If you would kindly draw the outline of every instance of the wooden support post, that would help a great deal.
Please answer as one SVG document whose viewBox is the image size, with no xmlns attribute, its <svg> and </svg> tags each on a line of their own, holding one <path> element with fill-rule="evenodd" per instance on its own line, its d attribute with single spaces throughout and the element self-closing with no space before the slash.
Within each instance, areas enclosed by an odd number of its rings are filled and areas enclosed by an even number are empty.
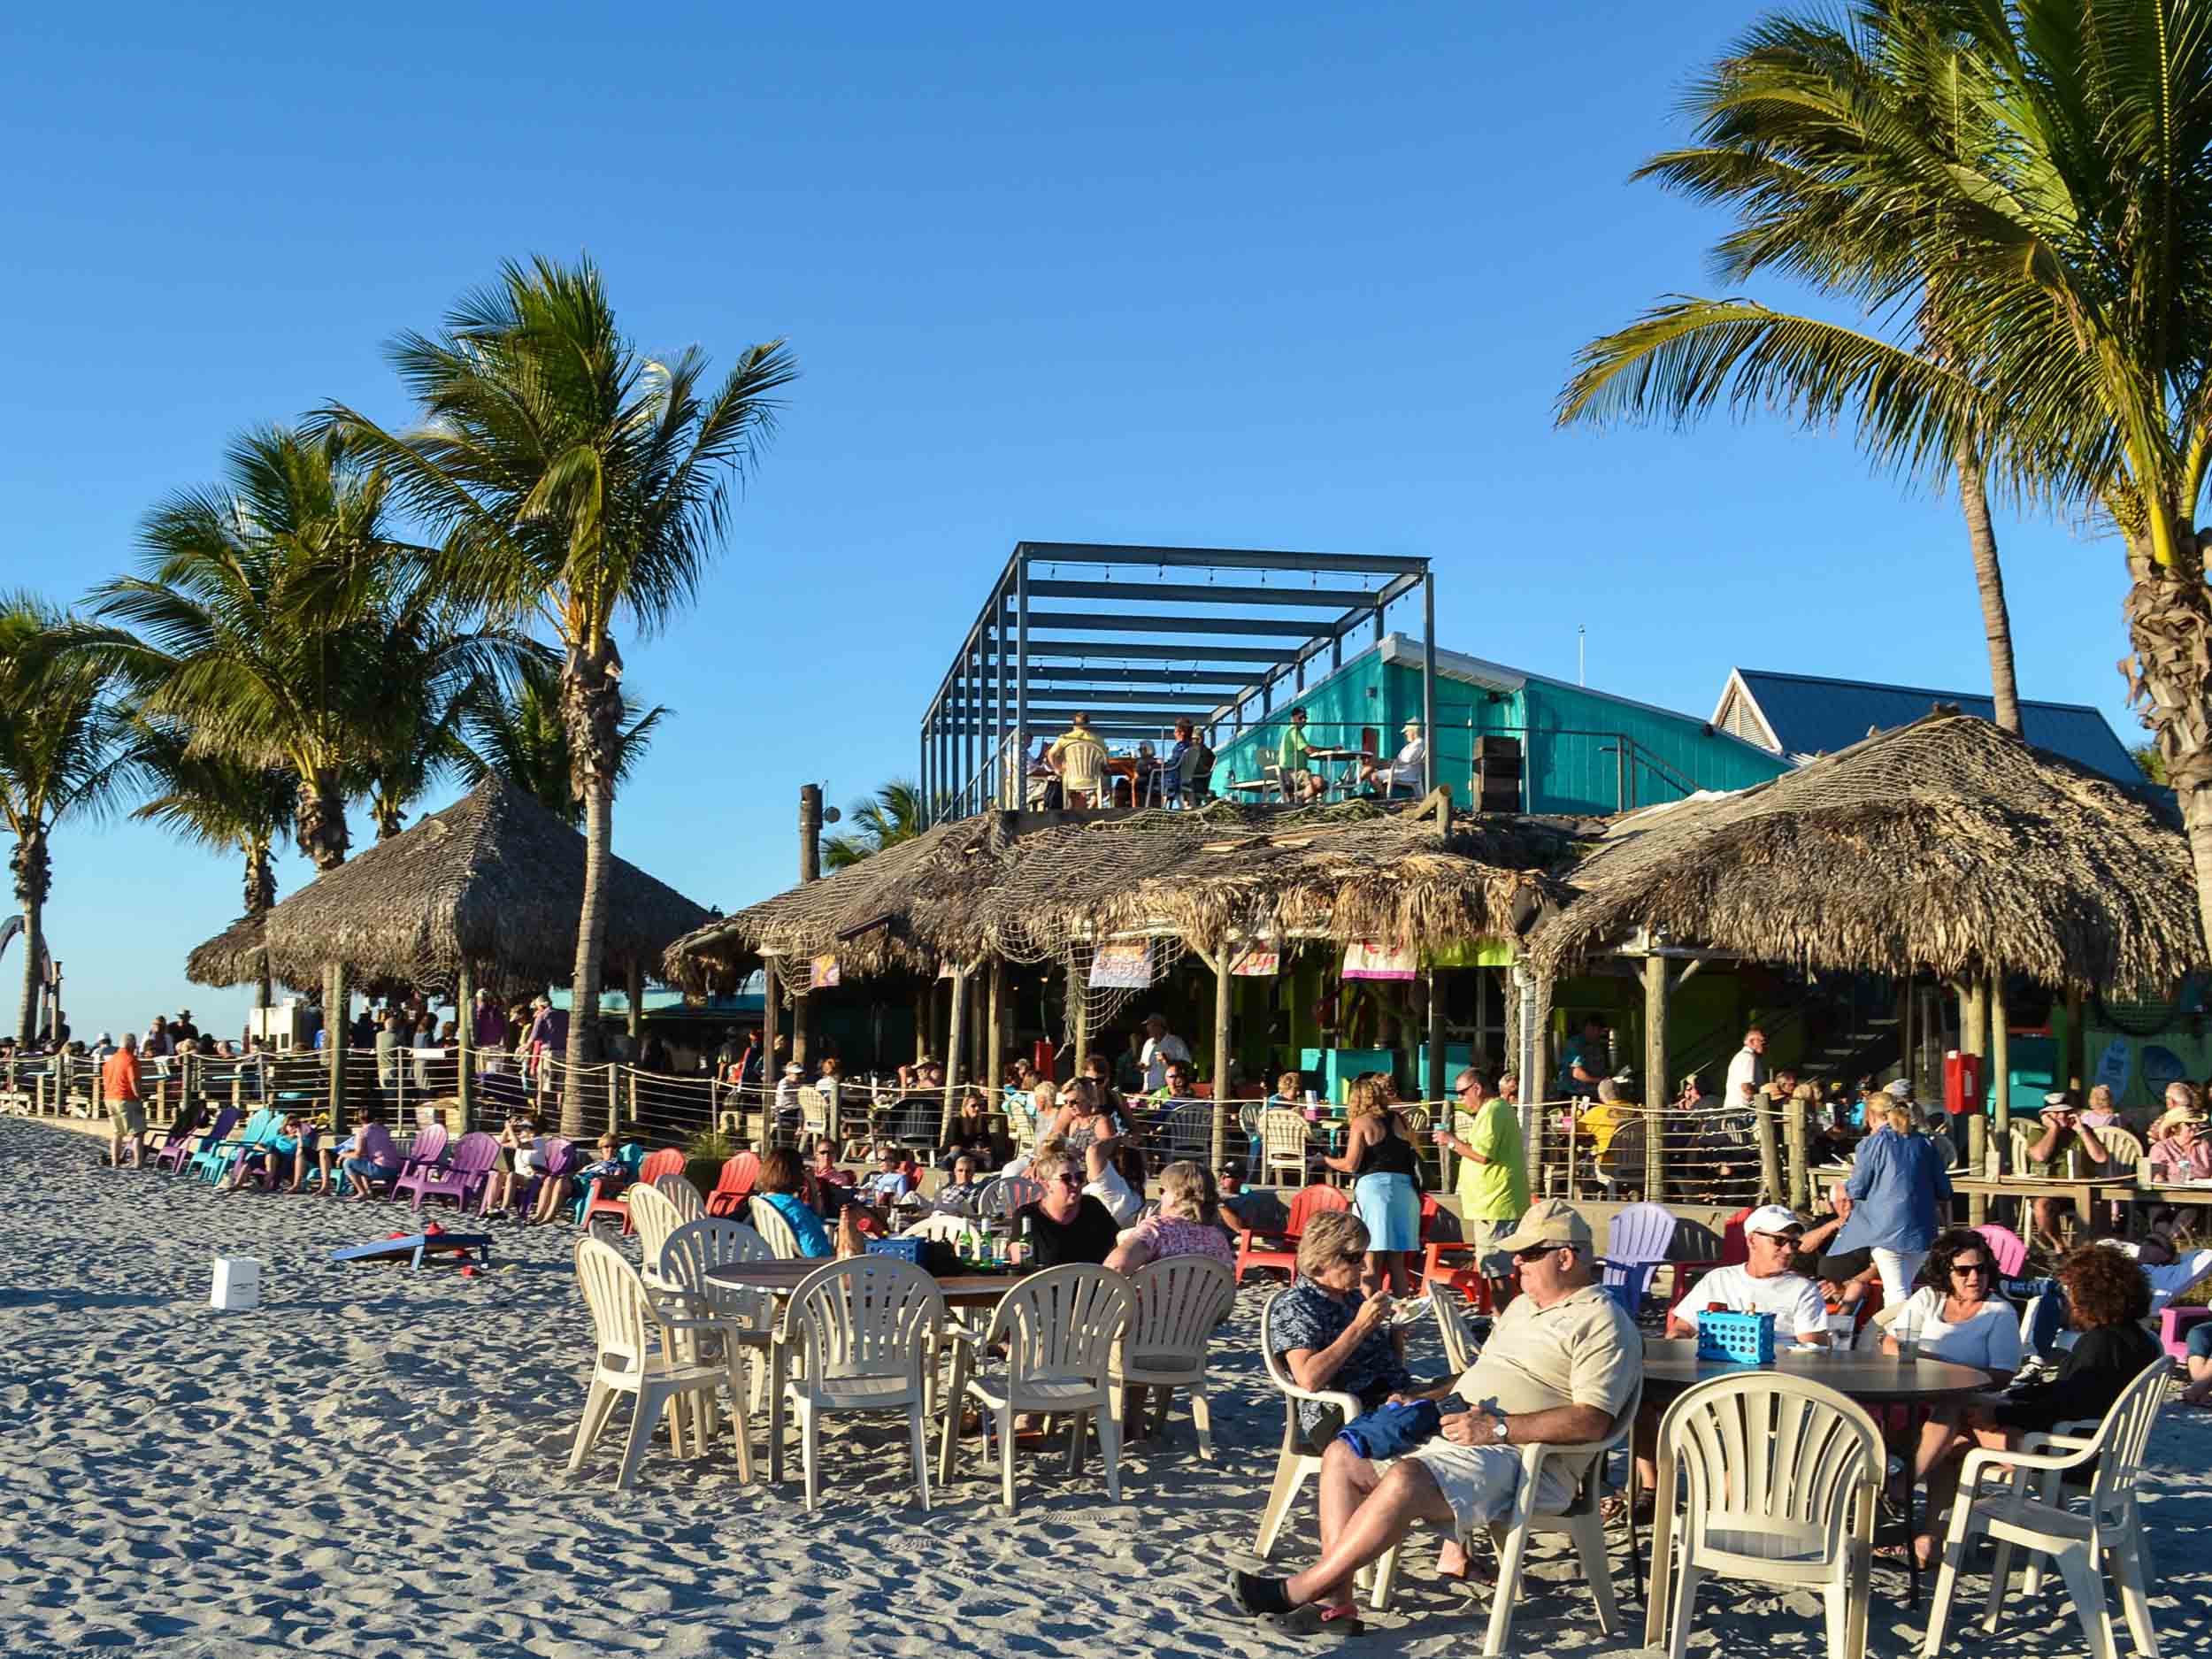
<svg viewBox="0 0 2212 1659">
<path fill-rule="evenodd" d="M 1914 1049 L 1913 1031 L 1916 1000 L 1913 980 L 1909 975 L 1901 981 L 1899 991 L 1900 1005 L 1898 1033 L 1900 1046 L 1899 1061 L 1901 1075 L 1909 1079 L 1912 1077 Z"/>
<path fill-rule="evenodd" d="M 633 1069 L 627 1071 L 626 1086 L 628 1120 L 634 1126 L 639 1121 L 638 1104 L 639 1092 L 638 1073 Z"/>
<path fill-rule="evenodd" d="M 326 969 L 324 1022 L 327 1102 L 333 1136 L 342 1135 L 346 1128 L 346 1087 L 345 1066 L 349 995 L 347 974 L 342 964 L 333 964 Z"/>
<path fill-rule="evenodd" d="M 1066 972 L 1066 1023 L 1071 1033 L 1073 1049 L 1073 1075 L 1080 1077 L 1090 1049 L 1085 977 L 1079 955 L 1071 955 Z"/>
<path fill-rule="evenodd" d="M 619 1067 L 611 1062 L 603 1067 L 607 1125 L 608 1133 L 616 1135 L 618 1141 L 623 1138 L 619 1110 L 620 1093 L 618 1085 Z"/>
<path fill-rule="evenodd" d="M 2006 1156 L 2009 1156 L 2009 1046 L 2008 1018 L 2003 976 L 2001 971 L 1992 976 L 1990 983 L 1991 1058 L 1990 1066 L 1993 1108 L 1991 1131 Z"/>
<path fill-rule="evenodd" d="M 946 1066 L 946 1082 L 939 1140 L 941 1144 L 949 1134 L 963 1074 L 963 1025 L 966 1012 L 966 989 L 969 970 L 964 965 L 956 965 L 953 972 L 949 1018 L 948 1023 L 948 1048 Z"/>
<path fill-rule="evenodd" d="M 1962 1053 L 1982 1058 L 1985 1086 L 1988 1050 L 1988 995 L 1985 982 L 1974 979 L 1961 987 Z M 1970 1102 L 1965 1118 L 1964 1162 L 1969 1174 L 1977 1179 L 1987 1174 L 1988 1122 L 1985 1100 L 1978 1098 Z M 1968 1195 L 1967 1206 L 1969 1225 L 1979 1225 L 1987 1219 L 1988 1195 L 1978 1193 Z"/>
<path fill-rule="evenodd" d="M 1786 1201 L 1792 1209 L 1801 1214 L 1809 1213 L 1811 1197 L 1809 1166 L 1808 1125 L 1805 1108 L 1801 1102 L 1793 1099 L 1783 1102 L 1782 1109 L 1786 1114 L 1786 1128 L 1788 1164 L 1788 1195 Z"/>
<path fill-rule="evenodd" d="M 2061 1073 L 2069 1079 L 2070 1087 L 2078 1090 L 2085 1088 L 2088 1071 L 2085 1029 L 2085 997 L 2082 987 L 2074 985 L 2066 991 L 2068 1020 L 2065 1052 L 2061 1056 Z"/>
<path fill-rule="evenodd" d="M 631 1059 L 634 1064 L 642 1028 L 642 1000 L 644 993 L 644 976 L 642 964 L 634 961 L 628 965 L 626 986 L 626 995 L 628 1006 L 626 1030 L 631 1041 Z"/>
<path fill-rule="evenodd" d="M 1233 969 L 1238 950 L 1233 936 L 1224 933 L 1212 963 L 1216 980 L 1213 1024 L 1213 1084 L 1214 1103 L 1210 1156 L 1212 1168 L 1218 1170 L 1225 1157 L 1227 1116 L 1233 1109 L 1231 1103 L 1232 1050 L 1231 1033 Z"/>
<path fill-rule="evenodd" d="M 1450 1099 L 1446 1074 L 1445 1034 L 1446 1028 L 1444 991 L 1438 970 L 1432 965 L 1428 971 L 1428 998 L 1426 1041 L 1427 1061 L 1425 1099 L 1437 1103 Z"/>
<path fill-rule="evenodd" d="M 914 1003 L 915 1062 L 918 1064 L 929 1057 L 929 1037 L 933 1026 L 934 981 L 918 991 Z"/>
<path fill-rule="evenodd" d="M 1782 1159 L 1772 1096 L 1767 1095 L 1758 1099 L 1754 1117 L 1764 1202 L 1786 1202 L 1789 1190 L 1785 1187 Z M 1785 1110 L 1793 1103 L 1785 1102 Z"/>
<path fill-rule="evenodd" d="M 457 969 L 456 987 L 457 1122 L 453 1128 L 457 1136 L 469 1133 L 472 1126 L 475 1090 L 474 1068 L 474 1042 L 473 978 L 470 964 L 465 956 Z"/>
<path fill-rule="evenodd" d="M 1003 1075 L 1004 1052 L 1004 1015 L 1006 1005 L 1006 964 L 1002 958 L 995 956 L 990 963 L 987 987 L 987 1034 L 982 1056 L 985 1082 L 990 1099 L 997 1101 Z"/>
<path fill-rule="evenodd" d="M 1644 958 L 1642 971 L 1645 1006 L 1646 1041 L 1643 1119 L 1646 1126 L 1644 1202 L 1664 1202 L 1664 1128 L 1670 1090 L 1666 1020 L 1668 975 L 1666 958 L 1653 954 Z"/>
<path fill-rule="evenodd" d="M 756 1137 L 757 1148 L 763 1156 L 772 1147 L 773 1102 L 775 1090 L 780 1080 L 780 1069 L 775 1056 L 780 997 L 780 982 L 777 959 L 772 956 L 764 958 L 764 1025 L 762 1042 L 762 1095 L 757 1102 L 748 1102 L 740 1088 L 737 1109 L 742 1113 L 750 1105 L 759 1111 L 759 1123 Z"/>
</svg>

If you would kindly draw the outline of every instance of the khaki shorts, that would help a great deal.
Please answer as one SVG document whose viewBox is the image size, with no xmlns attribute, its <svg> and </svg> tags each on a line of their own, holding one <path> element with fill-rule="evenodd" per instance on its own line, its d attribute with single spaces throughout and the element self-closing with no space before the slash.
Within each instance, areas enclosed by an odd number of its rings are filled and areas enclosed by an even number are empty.
<svg viewBox="0 0 2212 1659">
<path fill-rule="evenodd" d="M 143 1134 L 148 1125 L 143 1102 L 133 1100 L 108 1102 L 108 1110 L 111 1118 L 119 1123 L 124 1132 L 134 1135 Z"/>
<path fill-rule="evenodd" d="M 1455 1534 L 1463 1539 L 1508 1517 L 1518 1491 L 1523 1466 L 1521 1449 L 1508 1445 L 1462 1446 L 1439 1437 L 1407 1454 L 1408 1461 L 1418 1463 L 1432 1477 L 1453 1510 Z M 1576 1486 L 1548 1463 L 1540 1480 L 1536 1508 L 1546 1512 L 1560 1512 L 1573 1500 Z"/>
<path fill-rule="evenodd" d="M 1517 1218 L 1492 1220 L 1475 1218 L 1463 1222 L 1463 1239 L 1469 1245 L 1474 1247 L 1479 1269 L 1486 1278 L 1509 1279 L 1516 1269 L 1511 1253 L 1498 1250 L 1494 1247 L 1517 1231 L 1519 1224 Z"/>
</svg>

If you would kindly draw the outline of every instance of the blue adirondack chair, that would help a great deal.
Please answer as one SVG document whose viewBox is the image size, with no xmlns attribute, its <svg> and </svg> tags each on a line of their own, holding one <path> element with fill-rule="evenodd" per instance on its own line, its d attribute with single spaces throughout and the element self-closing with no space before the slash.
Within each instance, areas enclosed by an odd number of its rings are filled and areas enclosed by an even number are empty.
<svg viewBox="0 0 2212 1659">
<path fill-rule="evenodd" d="M 272 1108 L 264 1108 L 254 1114 L 239 1135 L 196 1152 L 191 1161 L 191 1170 L 211 1184 L 218 1184 L 230 1173 L 242 1152 L 272 1143 L 279 1137 L 283 1115 Z"/>
</svg>

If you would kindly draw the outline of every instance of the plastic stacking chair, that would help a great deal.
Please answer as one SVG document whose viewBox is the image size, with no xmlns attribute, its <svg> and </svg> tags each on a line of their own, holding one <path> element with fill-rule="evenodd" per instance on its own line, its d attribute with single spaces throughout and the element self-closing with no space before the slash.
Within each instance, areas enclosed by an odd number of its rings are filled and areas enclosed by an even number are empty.
<svg viewBox="0 0 2212 1659">
<path fill-rule="evenodd" d="M 1010 1217 L 1018 1210 L 1041 1201 L 1045 1192 L 1042 1183 L 1025 1177 L 1010 1177 L 989 1183 L 978 1198 L 976 1207 L 979 1216 L 998 1218 Z"/>
<path fill-rule="evenodd" d="M 1099 1266 L 1071 1263 L 1040 1272 L 1018 1284 L 1000 1300 L 987 1332 L 979 1337 L 956 1326 L 949 1333 L 978 1359 L 1002 1350 L 1005 1369 L 995 1376 L 966 1375 L 964 1392 L 995 1417 L 1000 1448 L 1002 1506 L 1010 1516 L 1016 1509 L 1015 1417 L 1025 1413 L 1055 1415 L 1071 1419 L 1070 1473 L 1080 1470 L 1087 1424 L 1096 1419 L 1110 1502 L 1119 1502 L 1119 1424 L 1111 1406 L 1111 1355 L 1125 1333 L 1133 1307 L 1130 1280 Z"/>
<path fill-rule="evenodd" d="M 1697 1591 L 1710 1578 L 1738 1579 L 1770 1587 L 1818 1588 L 1825 1601 L 1828 1659 L 1863 1659 L 1873 1534 L 1886 1463 L 1880 1432 L 1866 1409 L 1820 1383 L 1774 1371 L 1716 1378 L 1683 1392 L 1662 1419 L 1658 1437 L 1658 1482 L 1645 1645 L 1681 1659 L 1687 1654 Z"/>
<path fill-rule="evenodd" d="M 631 1486 L 664 1408 L 671 1411 L 672 1448 L 681 1456 L 688 1432 L 693 1455 L 705 1455 L 717 1389 L 729 1388 L 741 1440 L 743 1403 L 734 1345 L 724 1344 L 719 1357 L 707 1359 L 691 1333 L 714 1333 L 713 1319 L 673 1318 L 655 1305 L 639 1275 L 615 1248 L 586 1233 L 576 1242 L 576 1271 L 595 1328 L 593 1378 L 567 1469 L 575 1473 L 606 1426 L 619 1394 L 634 1396 L 633 1418 L 616 1486 Z M 741 1472 L 749 1456 L 741 1450 Z"/>
<path fill-rule="evenodd" d="M 811 1512 L 818 1499 L 820 1419 L 830 1413 L 900 1411 L 908 1418 L 918 1492 L 925 1513 L 930 1506 L 926 1427 L 937 1354 L 946 1326 L 946 1304 L 934 1279 L 918 1267 L 891 1256 L 870 1255 L 827 1263 L 802 1281 L 794 1293 L 777 1342 L 780 1402 L 796 1412 L 801 1432 L 806 1508 Z M 772 1422 L 771 1435 L 780 1438 L 780 1413 Z M 785 1358 L 794 1349 L 799 1363 L 793 1368 Z"/>
<path fill-rule="evenodd" d="M 708 1214 L 704 1197 L 680 1169 L 658 1176 L 649 1184 L 673 1204 L 684 1221 L 701 1219 Z"/>
<path fill-rule="evenodd" d="M 501 1148 L 495 1136 L 478 1131 L 462 1137 L 452 1148 L 449 1164 L 410 1160 L 394 1183 L 392 1196 L 396 1201 L 403 1191 L 412 1193 L 412 1207 L 419 1211 L 426 1197 L 442 1197 L 452 1201 L 457 1210 L 481 1199 Z M 443 1126 L 433 1125 L 442 1135 Z"/>
<path fill-rule="evenodd" d="M 752 1227 L 767 1244 L 776 1258 L 785 1260 L 803 1260 L 797 1237 L 789 1222 L 772 1205 L 757 1197 L 748 1209 Z"/>
<path fill-rule="evenodd" d="M 190 1161 L 196 1158 L 202 1151 L 221 1144 L 239 1122 L 241 1114 L 236 1109 L 226 1108 L 217 1113 L 212 1122 L 199 1134 L 172 1138 L 155 1156 L 154 1167 L 169 1169 L 172 1172 L 187 1172 Z"/>
<path fill-rule="evenodd" d="M 759 1160 L 757 1153 L 748 1151 L 734 1156 L 724 1164 L 713 1192 L 707 1196 L 707 1212 L 710 1216 L 735 1217 L 742 1215 L 757 1180 Z"/>
<path fill-rule="evenodd" d="M 640 1185 L 627 1194 L 630 1213 L 640 1245 L 648 1285 L 658 1283 L 658 1262 L 667 1240 L 687 1220 L 676 1205 L 656 1187 Z"/>
<path fill-rule="evenodd" d="M 776 1321 L 775 1298 L 769 1293 L 717 1284 L 706 1277 L 710 1269 L 777 1259 L 760 1235 L 745 1223 L 726 1217 L 706 1217 L 678 1226 L 663 1246 L 656 1261 L 654 1277 L 662 1291 L 696 1299 L 696 1303 L 724 1322 L 724 1338 L 736 1344 L 749 1362 L 750 1408 L 757 1413 L 765 1410 Z M 741 1452 L 741 1478 L 750 1480 L 749 1448 Z M 737 1426 L 741 1448 L 747 1448 L 748 1432 L 742 1422 Z"/>
<path fill-rule="evenodd" d="M 1111 1356 L 1110 1404 L 1118 1424 L 1126 1386 L 1188 1389 L 1200 1455 L 1209 1461 L 1214 1456 L 1205 1375 L 1210 1335 L 1233 1308 L 1237 1291 L 1231 1269 L 1211 1257 L 1188 1254 L 1153 1262 L 1129 1277 L 1133 1291 L 1133 1308 L 1126 1328 Z"/>
<path fill-rule="evenodd" d="M 1294 1109 L 1277 1107 L 1262 1111 L 1258 1119 L 1262 1146 L 1262 1177 L 1271 1180 L 1278 1174 L 1287 1174 L 1296 1184 L 1303 1185 L 1308 1179 L 1310 1145 L 1309 1125 L 1302 1114 Z"/>
<path fill-rule="evenodd" d="M 1298 1405 L 1304 1401 L 1335 1406 L 1347 1423 L 1361 1415 L 1363 1408 L 1357 1397 L 1345 1391 L 1302 1389 L 1294 1380 L 1273 1348 L 1271 1323 L 1278 1302 L 1288 1291 L 1273 1292 L 1262 1310 L 1259 1346 L 1269 1380 L 1285 1399 L 1285 1427 L 1273 1479 L 1262 1515 L 1254 1552 L 1263 1561 L 1270 1557 L 1299 1491 L 1308 1479 L 1318 1474 L 1325 1447 L 1310 1444 L 1298 1426 Z"/>
<path fill-rule="evenodd" d="M 1974 1533 L 1986 1534 L 1997 1546 L 1983 1629 L 1993 1633 L 2007 1594 L 2014 1548 L 2049 1555 L 2076 1601 L 2091 1659 L 2115 1659 L 2104 1572 L 2118 1581 L 2124 1612 L 2136 1648 L 2150 1659 L 2158 1655 L 2143 1571 L 2144 1545 L 2138 1500 L 2142 1455 L 2165 1394 L 2170 1363 L 2162 1356 L 2132 1379 L 2091 1437 L 2062 1433 L 2027 1435 L 2020 1451 L 1970 1450 L 1965 1458 L 1922 1647 L 1924 1659 L 1933 1659 L 1941 1648 L 1957 1574 Z M 2093 1469 L 2085 1512 L 2070 1508 L 2061 1480 L 2066 1471 Z M 1981 1475 L 1993 1471 L 2010 1478 L 1990 1493 L 1980 1489 Z M 2032 1555 L 2031 1595 L 2036 1576 Z"/>
<path fill-rule="evenodd" d="M 622 1233 L 626 1236 L 635 1231 L 627 1196 L 600 1197 L 596 1180 L 583 1206 L 580 1222 L 588 1228 L 596 1214 L 611 1214 L 620 1217 Z M 685 1155 L 678 1148 L 663 1148 L 647 1156 L 639 1169 L 635 1186 L 649 1187 L 662 1175 L 682 1172 Z"/>
<path fill-rule="evenodd" d="M 1448 1368 L 1455 1375 L 1463 1374 L 1474 1363 L 1479 1346 L 1466 1312 L 1466 1305 L 1457 1295 L 1429 1292 Z"/>
</svg>

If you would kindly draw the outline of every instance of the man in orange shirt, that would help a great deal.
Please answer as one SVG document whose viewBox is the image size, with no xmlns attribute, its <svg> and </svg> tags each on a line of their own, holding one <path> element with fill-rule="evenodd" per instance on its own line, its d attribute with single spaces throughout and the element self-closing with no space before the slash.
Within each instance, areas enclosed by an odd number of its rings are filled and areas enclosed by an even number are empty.
<svg viewBox="0 0 2212 1659">
<path fill-rule="evenodd" d="M 119 1047 L 108 1056 L 102 1068 L 103 1091 L 111 1123 L 111 1164 L 121 1168 L 123 1148 L 127 1137 L 131 1150 L 130 1164 L 134 1167 L 142 1165 L 146 1118 L 141 1093 L 136 1033 L 125 1033 Z"/>
</svg>

